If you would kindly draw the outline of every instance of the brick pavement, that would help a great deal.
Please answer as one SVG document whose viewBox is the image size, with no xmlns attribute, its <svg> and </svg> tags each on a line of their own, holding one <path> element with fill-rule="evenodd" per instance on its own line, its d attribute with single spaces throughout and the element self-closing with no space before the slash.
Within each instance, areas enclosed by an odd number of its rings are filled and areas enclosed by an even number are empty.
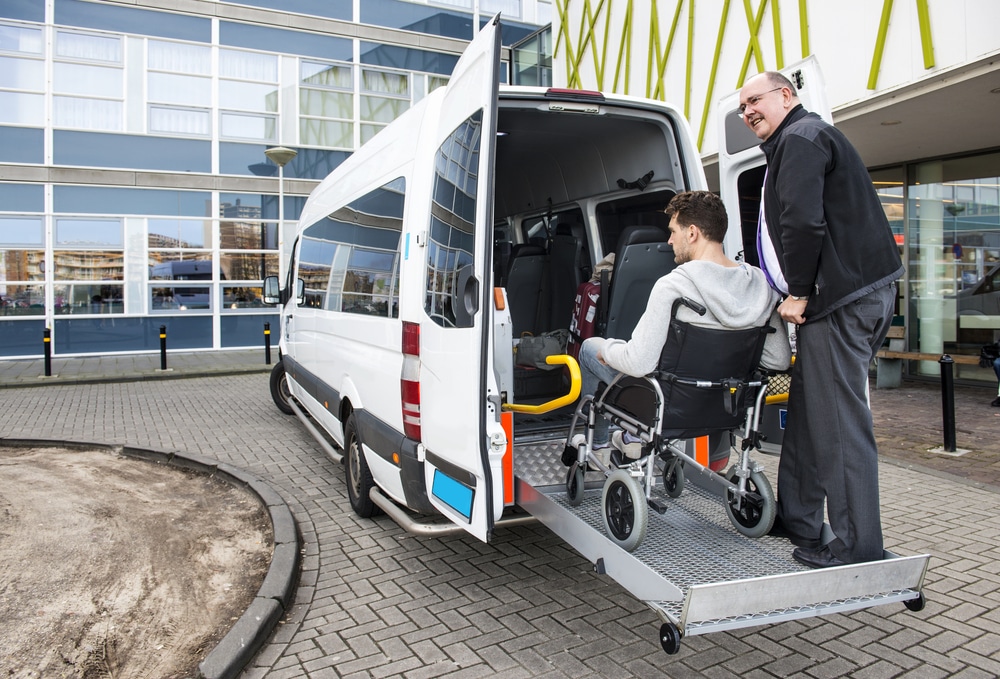
<svg viewBox="0 0 1000 679">
<path fill-rule="evenodd" d="M 1000 675 L 1000 491 L 981 482 L 997 479 L 972 469 L 978 461 L 994 471 L 998 445 L 988 389 L 961 390 L 957 445 L 977 449 L 960 459 L 936 456 L 925 451 L 940 442 L 940 401 L 935 392 L 910 388 L 872 392 L 880 443 L 894 463 L 880 466 L 886 546 L 901 554 L 929 552 L 933 555 L 925 589 L 927 608 L 915 614 L 898 605 L 685 639 L 677 656 L 665 656 L 656 641 L 656 616 L 538 525 L 501 530 L 489 546 L 466 537 L 420 538 L 407 535 L 386 517 L 363 521 L 350 512 L 341 469 L 326 458 L 295 419 L 281 415 L 270 403 L 266 373 L 192 379 L 98 384 L 53 384 L 43 389 L 14 387 L 0 391 L 0 436 L 48 438 L 127 444 L 201 455 L 238 466 L 264 478 L 288 501 L 304 539 L 303 568 L 295 604 L 268 644 L 244 672 L 244 677 L 488 677 L 701 677 L 990 677 Z M 952 475 L 967 469 L 971 481 Z"/>
</svg>

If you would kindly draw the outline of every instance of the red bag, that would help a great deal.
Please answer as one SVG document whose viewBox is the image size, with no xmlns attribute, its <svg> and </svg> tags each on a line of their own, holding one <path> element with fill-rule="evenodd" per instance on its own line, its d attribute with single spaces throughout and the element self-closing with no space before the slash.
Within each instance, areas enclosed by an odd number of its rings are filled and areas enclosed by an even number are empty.
<svg viewBox="0 0 1000 679">
<path fill-rule="evenodd" d="M 584 340 L 594 335 L 597 308 L 600 295 L 600 283 L 587 281 L 578 286 L 576 293 L 574 311 L 569 330 L 570 335 L 566 352 L 575 358 L 578 357 L 580 346 Z"/>
</svg>

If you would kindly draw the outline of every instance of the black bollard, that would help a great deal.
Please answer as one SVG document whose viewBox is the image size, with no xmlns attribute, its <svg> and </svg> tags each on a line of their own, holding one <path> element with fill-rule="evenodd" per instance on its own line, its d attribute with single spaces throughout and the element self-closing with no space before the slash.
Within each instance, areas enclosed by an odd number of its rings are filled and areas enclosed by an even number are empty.
<svg viewBox="0 0 1000 679">
<path fill-rule="evenodd" d="M 166 340 L 166 326 L 161 324 L 159 337 L 160 339 L 160 369 L 164 371 L 167 370 Z"/>
<path fill-rule="evenodd" d="M 953 384 L 953 369 L 954 361 L 950 355 L 944 354 L 939 360 L 941 376 L 942 401 L 943 409 L 944 447 L 945 452 L 956 452 L 956 445 L 955 418 Z"/>
<path fill-rule="evenodd" d="M 43 334 L 44 362 L 44 377 L 52 377 L 51 356 L 51 331 L 49 328 L 45 328 Z"/>
<path fill-rule="evenodd" d="M 265 322 L 264 325 L 265 353 L 265 361 L 266 365 L 271 365 L 271 347 L 270 326 L 269 322 Z"/>
</svg>

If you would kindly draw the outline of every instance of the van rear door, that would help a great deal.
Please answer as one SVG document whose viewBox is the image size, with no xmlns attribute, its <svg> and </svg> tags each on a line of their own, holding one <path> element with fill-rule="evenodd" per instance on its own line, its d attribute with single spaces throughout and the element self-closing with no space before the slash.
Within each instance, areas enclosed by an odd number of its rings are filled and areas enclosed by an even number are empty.
<svg viewBox="0 0 1000 679">
<path fill-rule="evenodd" d="M 487 400 L 493 373 L 490 360 L 492 294 L 491 265 L 494 161 L 500 49 L 499 16 L 482 30 L 457 63 L 436 118 L 427 124 L 435 127 L 433 165 L 426 170 L 432 179 L 429 223 L 405 256 L 423 256 L 425 263 L 424 319 L 419 325 L 419 402 L 411 413 L 419 417 L 427 494 L 432 504 L 458 525 L 485 542 L 493 529 L 495 511 L 502 511 L 491 467 L 498 468 L 500 454 L 489 444 L 503 442 L 494 437 L 500 426 L 496 410 L 500 403 Z"/>
<path fill-rule="evenodd" d="M 719 102 L 719 158 L 720 192 L 729 214 L 730 226 L 726 238 L 726 252 L 732 256 L 743 250 L 745 260 L 757 266 L 756 235 L 765 164 L 763 152 L 758 148 L 761 142 L 738 115 L 739 90 L 721 98 Z M 825 84 L 818 62 L 813 55 L 781 71 L 796 87 L 800 101 L 807 110 L 817 113 L 832 125 L 832 113 L 826 97 Z"/>
</svg>

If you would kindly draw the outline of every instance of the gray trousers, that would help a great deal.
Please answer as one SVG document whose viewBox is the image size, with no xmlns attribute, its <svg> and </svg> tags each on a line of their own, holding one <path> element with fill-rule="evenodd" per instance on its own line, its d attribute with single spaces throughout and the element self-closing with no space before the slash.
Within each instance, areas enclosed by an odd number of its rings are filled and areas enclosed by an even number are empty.
<svg viewBox="0 0 1000 679">
<path fill-rule="evenodd" d="M 787 421 L 777 476 L 778 516 L 789 532 L 810 539 L 819 538 L 824 520 L 824 499 L 835 539 L 828 545 L 835 556 L 848 563 L 882 559 L 883 543 L 880 517 L 877 450 L 867 393 L 869 364 L 886 337 L 891 321 L 897 289 L 894 282 L 797 329 L 797 357 L 792 372 Z"/>
</svg>

